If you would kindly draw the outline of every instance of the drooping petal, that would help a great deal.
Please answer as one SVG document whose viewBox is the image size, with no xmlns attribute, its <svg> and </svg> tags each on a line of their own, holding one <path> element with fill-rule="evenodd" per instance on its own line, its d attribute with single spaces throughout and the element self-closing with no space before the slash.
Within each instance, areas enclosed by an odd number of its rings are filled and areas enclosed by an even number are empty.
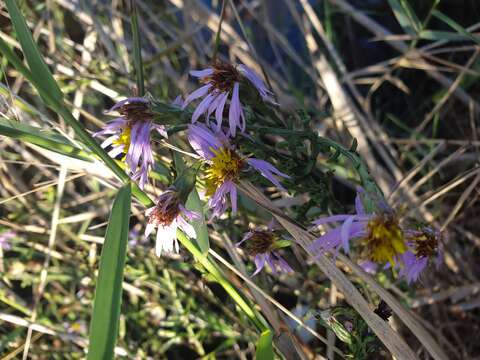
<svg viewBox="0 0 480 360">
<path fill-rule="evenodd" d="M 235 185 L 231 188 L 230 192 L 230 196 L 232 208 L 232 214 L 236 214 L 237 210 L 237 189 Z"/>
<path fill-rule="evenodd" d="M 405 251 L 401 256 L 401 262 L 403 263 L 399 273 L 399 277 L 405 278 L 409 284 L 413 282 L 417 281 L 420 275 L 426 267 L 428 263 L 428 258 L 424 256 L 418 258 L 413 252 L 409 251 Z"/>
<path fill-rule="evenodd" d="M 241 241 L 237 243 L 236 242 L 236 246 L 240 246 L 242 244 L 246 241 L 250 239 L 254 234 L 254 232 L 252 231 L 248 231 L 250 232 L 245 233 Z"/>
<path fill-rule="evenodd" d="M 288 273 L 293 272 L 293 270 L 287 262 L 280 256 L 275 253 L 276 259 L 277 257 L 277 262 L 281 270 L 282 271 Z"/>
<path fill-rule="evenodd" d="M 245 65 L 241 63 L 238 67 L 240 71 L 252 84 L 257 90 L 264 101 L 267 101 L 279 105 L 275 101 L 273 97 L 273 93 L 268 89 L 263 81 L 252 69 Z"/>
<path fill-rule="evenodd" d="M 215 114 L 216 122 L 216 130 L 220 132 L 221 128 L 223 118 L 223 114 L 226 102 L 228 98 L 228 94 L 227 92 L 223 92 L 219 97 L 220 99 L 217 107 L 216 108 Z"/>
<path fill-rule="evenodd" d="M 239 84 L 240 83 L 236 82 L 233 87 L 232 96 L 230 103 L 229 114 L 229 133 L 231 137 L 235 137 L 237 127 L 240 127 L 240 119 L 241 105 L 239 97 Z"/>
<path fill-rule="evenodd" d="M 148 238 L 153 231 L 155 227 L 156 226 L 152 223 L 147 223 L 145 230 L 145 238 Z"/>
<path fill-rule="evenodd" d="M 343 247 L 345 252 L 348 253 L 349 251 L 350 230 L 352 224 L 355 219 L 355 216 L 350 216 L 350 217 L 346 219 L 344 223 L 342 224 L 341 231 L 340 235 L 342 244 Z"/>
<path fill-rule="evenodd" d="M 216 95 L 212 93 L 209 93 L 199 104 L 195 110 L 193 114 L 191 119 L 192 123 L 195 123 L 201 115 L 207 112 L 210 105 L 214 99 L 215 99 Z"/>
<path fill-rule="evenodd" d="M 218 217 L 222 215 L 226 211 L 227 207 L 227 195 L 232 191 L 236 191 L 235 184 L 231 181 L 225 181 L 215 192 L 208 202 L 209 206 L 212 210 L 212 217 Z"/>
<path fill-rule="evenodd" d="M 289 178 L 288 175 L 281 172 L 269 163 L 263 160 L 252 158 L 247 159 L 247 163 L 261 173 L 261 175 L 265 177 L 281 190 L 286 191 L 286 190 L 280 183 L 274 175 L 280 176 L 285 178 Z"/>
<path fill-rule="evenodd" d="M 188 95 L 183 104 L 182 109 L 185 109 L 188 105 L 191 102 L 197 99 L 206 95 L 209 91 L 212 86 L 211 84 L 207 84 L 197 89 L 190 94 Z"/>
<path fill-rule="evenodd" d="M 357 192 L 355 199 L 355 205 L 356 213 L 359 215 L 364 215 L 365 213 L 365 211 L 361 197 L 359 192 Z"/>
<path fill-rule="evenodd" d="M 273 274 L 276 274 L 277 272 L 276 266 L 276 262 L 271 252 L 266 252 L 268 253 L 264 253 L 264 257 L 266 262 L 269 266 Z"/>
<path fill-rule="evenodd" d="M 205 77 L 210 76 L 213 74 L 214 70 L 211 68 L 205 68 L 207 69 L 199 70 L 193 70 L 189 71 L 189 74 L 194 77 L 201 78 Z"/>
<path fill-rule="evenodd" d="M 266 259 L 264 254 L 257 254 L 254 259 L 254 260 L 256 267 L 256 271 L 250 276 L 253 277 L 259 273 L 263 268 L 265 264 Z"/>
<path fill-rule="evenodd" d="M 197 238 L 196 237 L 196 233 L 195 230 L 192 225 L 187 222 L 180 214 L 177 218 L 177 221 L 179 226 L 181 230 L 187 234 L 187 236 L 193 239 Z"/>
</svg>

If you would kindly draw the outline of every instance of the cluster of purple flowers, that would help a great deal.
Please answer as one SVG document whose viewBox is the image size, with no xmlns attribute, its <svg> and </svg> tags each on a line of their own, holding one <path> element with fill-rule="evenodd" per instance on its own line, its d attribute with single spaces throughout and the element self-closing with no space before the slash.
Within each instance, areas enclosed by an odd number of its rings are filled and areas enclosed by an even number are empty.
<svg viewBox="0 0 480 360">
<path fill-rule="evenodd" d="M 212 214 L 212 218 L 220 216 L 226 212 L 229 200 L 234 214 L 237 209 L 237 189 L 236 184 L 242 173 L 254 169 L 280 189 L 285 190 L 277 177 L 289 178 L 268 162 L 240 154 L 230 141 L 239 131 L 243 133 L 246 129 L 245 107 L 240 98 L 241 87 L 250 87 L 257 91 L 258 95 L 263 101 L 275 104 L 273 94 L 255 72 L 243 64 L 233 65 L 218 62 L 206 69 L 189 72 L 203 83 L 201 87 L 186 96 L 185 100 L 179 95 L 171 105 L 184 109 L 194 101 L 200 100 L 193 113 L 187 135 L 190 144 L 204 164 L 205 191 Z M 154 163 L 150 137 L 152 130 L 156 130 L 163 137 L 168 138 L 166 128 L 155 123 L 150 100 L 144 97 L 132 97 L 116 103 L 108 112 L 118 112 L 121 116 L 111 121 L 100 131 L 93 136 L 107 135 L 101 146 L 109 149 L 110 157 L 116 157 L 121 155 L 133 180 L 138 180 L 140 188 L 144 188 L 148 181 L 148 174 Z M 190 237 L 195 237 L 195 232 L 189 221 L 197 219 L 199 215 L 186 209 L 180 198 L 178 189 L 168 188 L 157 200 L 156 205 L 145 212 L 148 220 L 145 233 L 147 238 L 157 226 L 156 253 L 178 251 L 176 232 L 178 227 Z M 276 264 L 282 269 L 290 269 L 283 259 L 272 253 L 263 257 L 259 254 L 255 257 L 257 262 Z M 226 112 L 229 123 L 224 128 L 223 121 Z M 205 124 L 197 123 L 203 115 Z M 215 124 L 209 120 L 214 114 Z"/>
<path fill-rule="evenodd" d="M 254 169 L 279 189 L 285 191 L 279 180 L 288 176 L 266 161 L 241 154 L 231 141 L 237 134 L 246 132 L 246 107 L 240 96 L 241 92 L 253 93 L 265 103 L 276 104 L 273 94 L 255 72 L 243 64 L 235 65 L 217 62 L 205 69 L 191 71 L 190 74 L 201 82 L 202 86 L 186 96 L 184 101 L 179 95 L 171 105 L 183 109 L 197 100 L 187 131 L 188 141 L 203 163 L 205 191 L 213 218 L 222 216 L 230 206 L 234 215 L 237 210 L 237 184 L 243 173 Z M 351 252 L 351 241 L 355 240 L 355 250 L 361 260 L 361 265 L 366 271 L 375 272 L 378 267 L 391 267 L 399 270 L 399 275 L 409 282 L 416 281 L 433 256 L 439 259 L 439 233 L 426 226 L 413 230 L 403 228 L 398 217 L 385 203 L 376 202 L 375 211 L 366 212 L 362 203 L 369 195 L 362 190 L 358 192 L 355 202 L 356 214 L 341 214 L 319 218 L 314 224 L 322 227 L 342 223 L 323 234 L 311 246 L 312 252 L 322 251 L 336 254 L 342 249 L 347 254 Z M 150 138 L 153 129 L 167 139 L 166 126 L 156 124 L 149 99 L 142 97 L 131 97 L 116 104 L 109 110 L 121 114 L 93 136 L 108 135 L 101 146 L 109 149 L 109 155 L 113 157 L 121 155 L 133 180 L 138 180 L 141 189 L 147 184 L 149 172 L 154 162 Z M 178 196 L 182 189 L 170 187 L 157 200 L 157 204 L 145 212 L 148 219 L 145 234 L 147 238 L 157 226 L 156 253 L 178 251 L 176 232 L 178 227 L 190 237 L 195 237 L 195 232 L 189 221 L 197 219 L 199 215 L 186 209 L 183 204 L 185 197 Z M 257 267 L 254 276 L 268 263 L 272 271 L 291 272 L 291 268 L 278 254 L 276 250 L 278 242 L 274 231 L 269 227 L 267 230 L 253 230 L 247 233 L 241 242 L 246 242 L 247 253 L 253 256 Z M 204 123 L 198 123 L 203 117 Z M 224 117 L 229 121 L 224 124 Z"/>
</svg>

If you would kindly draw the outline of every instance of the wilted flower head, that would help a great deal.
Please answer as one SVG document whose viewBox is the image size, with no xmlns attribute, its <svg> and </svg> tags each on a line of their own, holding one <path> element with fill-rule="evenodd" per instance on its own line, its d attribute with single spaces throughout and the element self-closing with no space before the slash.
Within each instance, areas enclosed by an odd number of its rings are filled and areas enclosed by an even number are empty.
<svg viewBox="0 0 480 360">
<path fill-rule="evenodd" d="M 350 240 L 355 238 L 362 247 L 362 254 L 365 260 L 369 260 L 380 264 L 389 262 L 393 265 L 397 256 L 403 253 L 407 250 L 402 229 L 400 227 L 398 218 L 391 210 L 384 207 L 379 207 L 378 213 L 366 213 L 363 206 L 361 198 L 361 193 L 358 191 L 355 202 L 356 214 L 352 215 L 345 214 L 323 217 L 316 220 L 313 224 L 320 225 L 342 222 L 344 224 L 328 231 L 314 242 L 311 247 L 312 250 L 332 251 L 332 250 L 339 251 L 341 246 L 347 254 L 350 250 Z"/>
<path fill-rule="evenodd" d="M 238 246 L 245 243 L 244 247 L 247 254 L 254 257 L 256 267 L 256 271 L 251 275 L 254 276 L 260 272 L 264 267 L 266 263 L 268 264 L 274 274 L 278 271 L 288 273 L 293 271 L 286 261 L 274 250 L 284 246 L 284 242 L 270 227 L 265 230 L 257 229 L 251 230 L 245 234 L 242 240 L 236 245 Z"/>
<path fill-rule="evenodd" d="M 202 125 L 190 125 L 188 131 L 188 139 L 192 147 L 195 151 L 206 163 L 206 195 L 211 197 L 209 201 L 209 205 L 213 212 L 214 217 L 219 216 L 225 212 L 227 208 L 227 198 L 230 197 L 233 212 L 235 213 L 237 209 L 237 190 L 235 183 L 239 178 L 242 171 L 247 169 L 248 165 L 261 173 L 266 178 L 279 188 L 285 190 L 275 176 L 279 176 L 288 178 L 289 176 L 281 172 L 268 162 L 259 159 L 243 157 L 238 153 L 230 143 L 226 135 L 222 131 L 214 132 Z"/>
<path fill-rule="evenodd" d="M 121 101 L 114 105 L 108 112 L 116 111 L 121 114 L 121 117 L 115 119 L 106 124 L 104 129 L 94 134 L 94 136 L 105 135 L 111 135 L 100 145 L 104 148 L 111 146 L 109 154 L 113 158 L 123 153 L 123 159 L 128 166 L 133 180 L 138 180 L 140 188 L 144 187 L 147 181 L 149 172 L 154 162 L 150 141 L 150 131 L 157 130 L 162 136 L 167 137 L 167 133 L 164 126 L 153 123 L 153 114 L 150 110 L 150 103 L 148 99 L 141 97 L 132 97 Z"/>
<path fill-rule="evenodd" d="M 10 240 L 16 236 L 16 234 L 14 231 L 10 230 L 7 231 L 0 234 L 0 247 L 4 250 L 9 250 L 11 247 Z"/>
<path fill-rule="evenodd" d="M 268 101 L 274 103 L 272 95 L 264 83 L 253 70 L 244 65 L 232 65 L 227 63 L 217 62 L 210 67 L 203 70 L 198 70 L 190 71 L 191 75 L 200 79 L 205 84 L 187 96 L 183 105 L 183 109 L 191 102 L 199 98 L 203 98 L 195 110 L 192 116 L 192 122 L 195 123 L 203 113 L 205 115 L 208 124 L 210 116 L 215 112 L 216 126 L 216 132 L 221 129 L 223 117 L 223 113 L 229 99 L 229 111 L 228 115 L 229 123 L 229 130 L 227 134 L 233 137 L 235 136 L 237 127 L 243 133 L 246 127 L 243 105 L 239 98 L 240 84 L 246 79 L 254 86 L 264 101 Z"/>
<path fill-rule="evenodd" d="M 179 247 L 176 233 L 178 228 L 185 232 L 190 238 L 195 238 L 195 230 L 187 221 L 199 219 L 199 214 L 188 210 L 184 206 L 181 202 L 178 192 L 175 188 L 171 188 L 162 193 L 157 200 L 156 205 L 146 210 L 146 214 L 148 220 L 145 232 L 145 238 L 151 234 L 155 227 L 158 227 L 157 231 L 155 252 L 157 256 L 161 255 L 162 251 L 179 253 Z"/>
<path fill-rule="evenodd" d="M 429 226 L 420 226 L 419 228 L 414 230 L 410 229 L 406 230 L 405 233 L 409 249 L 405 253 L 401 255 L 402 266 L 399 273 L 399 277 L 404 277 L 407 281 L 409 283 L 417 281 L 420 275 L 427 266 L 431 259 L 435 259 L 436 264 L 440 265 L 442 253 L 441 248 L 441 232 Z"/>
</svg>

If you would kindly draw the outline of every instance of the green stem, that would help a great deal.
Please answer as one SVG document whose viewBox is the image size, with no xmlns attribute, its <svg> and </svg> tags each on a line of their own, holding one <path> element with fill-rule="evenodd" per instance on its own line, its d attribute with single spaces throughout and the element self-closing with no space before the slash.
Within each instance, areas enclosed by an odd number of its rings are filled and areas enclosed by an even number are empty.
<svg viewBox="0 0 480 360">
<path fill-rule="evenodd" d="M 225 0 L 223 0 L 222 3 L 220 18 L 218 28 L 216 34 L 213 52 L 212 59 L 212 63 L 215 63 L 217 58 L 219 46 L 220 44 L 220 37 L 222 26 L 223 21 L 225 14 Z"/>
</svg>

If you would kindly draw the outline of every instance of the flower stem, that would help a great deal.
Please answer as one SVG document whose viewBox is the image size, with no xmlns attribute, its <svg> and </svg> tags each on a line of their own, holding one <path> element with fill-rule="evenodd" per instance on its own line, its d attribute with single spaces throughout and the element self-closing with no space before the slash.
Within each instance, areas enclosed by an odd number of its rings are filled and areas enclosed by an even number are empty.
<svg viewBox="0 0 480 360">
<path fill-rule="evenodd" d="M 269 329 L 269 327 L 263 318 L 247 301 L 240 293 L 224 276 L 216 265 L 204 254 L 198 248 L 192 241 L 180 231 L 177 231 L 178 238 L 182 244 L 200 263 L 215 279 L 225 290 L 258 329 L 262 332 Z"/>
</svg>

